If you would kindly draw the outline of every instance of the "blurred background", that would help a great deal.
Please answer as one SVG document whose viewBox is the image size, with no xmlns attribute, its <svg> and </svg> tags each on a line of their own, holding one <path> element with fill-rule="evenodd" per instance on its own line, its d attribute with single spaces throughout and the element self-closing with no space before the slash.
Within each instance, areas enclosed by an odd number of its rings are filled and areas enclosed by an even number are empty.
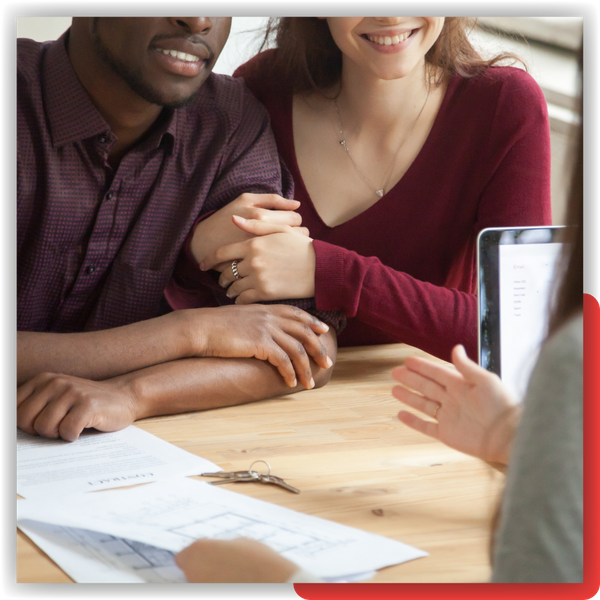
<svg viewBox="0 0 600 600">
<path fill-rule="evenodd" d="M 552 199 L 554 224 L 563 224 L 572 154 L 572 133 L 578 121 L 578 88 L 576 55 L 581 42 L 583 23 L 582 17 L 480 17 L 471 35 L 472 41 L 484 55 L 494 54 L 500 49 L 513 52 L 522 58 L 543 91 L 547 102 L 550 119 L 552 152 Z M 262 31 L 268 17 L 233 17 L 231 36 L 213 71 L 231 75 L 237 67 L 255 54 L 262 42 Z M 31 38 L 40 41 L 56 39 L 70 26 L 71 17 L 18 17 L 17 22 L 17 37 Z"/>
</svg>

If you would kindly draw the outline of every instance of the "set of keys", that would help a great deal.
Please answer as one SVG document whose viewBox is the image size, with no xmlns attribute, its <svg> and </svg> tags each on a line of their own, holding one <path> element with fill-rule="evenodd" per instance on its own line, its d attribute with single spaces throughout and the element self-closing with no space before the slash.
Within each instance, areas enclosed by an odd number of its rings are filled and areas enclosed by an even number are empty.
<svg viewBox="0 0 600 600">
<path fill-rule="evenodd" d="M 294 493 L 300 493 L 300 490 L 288 484 L 281 478 L 271 474 L 271 467 L 267 461 L 259 460 L 252 463 L 249 469 L 245 471 L 226 472 L 204 473 L 199 476 L 205 477 L 211 477 L 220 478 L 216 481 L 209 482 L 213 485 L 220 485 L 228 483 L 238 483 L 257 482 L 267 484 L 274 484 Z M 266 474 L 251 470 L 256 463 L 263 463 L 269 468 Z"/>
</svg>

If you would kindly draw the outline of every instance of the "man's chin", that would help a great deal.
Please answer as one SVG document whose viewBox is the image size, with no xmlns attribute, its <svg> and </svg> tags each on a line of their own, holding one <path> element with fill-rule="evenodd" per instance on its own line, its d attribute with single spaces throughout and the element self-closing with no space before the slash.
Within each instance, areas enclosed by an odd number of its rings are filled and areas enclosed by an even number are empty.
<svg viewBox="0 0 600 600">
<path fill-rule="evenodd" d="M 178 109 L 183 108 L 191 104 L 196 97 L 199 91 L 197 91 L 189 96 L 183 98 L 175 99 L 170 101 L 166 100 L 158 103 L 162 107 L 170 109 Z"/>
</svg>

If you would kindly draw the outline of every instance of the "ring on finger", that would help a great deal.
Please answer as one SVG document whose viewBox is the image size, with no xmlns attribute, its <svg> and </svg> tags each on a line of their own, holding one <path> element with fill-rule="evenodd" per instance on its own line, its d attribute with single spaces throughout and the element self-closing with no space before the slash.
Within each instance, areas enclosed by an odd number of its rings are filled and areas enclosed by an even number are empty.
<svg viewBox="0 0 600 600">
<path fill-rule="evenodd" d="M 437 419 L 437 414 L 440 408 L 441 408 L 441 404 L 438 404 L 433 414 L 433 418 L 436 419 Z"/>
<path fill-rule="evenodd" d="M 237 266 L 239 261 L 237 260 L 233 260 L 231 264 L 232 271 L 235 278 L 237 280 L 241 279 L 241 275 L 239 273 Z"/>
</svg>

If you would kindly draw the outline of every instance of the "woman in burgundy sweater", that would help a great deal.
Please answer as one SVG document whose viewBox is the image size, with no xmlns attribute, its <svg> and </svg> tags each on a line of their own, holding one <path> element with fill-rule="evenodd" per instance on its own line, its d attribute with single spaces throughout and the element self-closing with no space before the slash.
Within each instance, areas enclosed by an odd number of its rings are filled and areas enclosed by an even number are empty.
<svg viewBox="0 0 600 600">
<path fill-rule="evenodd" d="M 239 229 L 259 237 L 207 251 L 199 247 L 211 223 L 210 217 L 198 225 L 190 249 L 204 270 L 219 265 L 220 283 L 238 303 L 314 296 L 318 311 L 342 310 L 348 323 L 337 342 L 341 346 L 404 342 L 448 360 L 453 346 L 462 342 L 471 358 L 477 357 L 476 236 L 484 227 L 550 225 L 550 142 L 546 103 L 539 87 L 526 72 L 518 68 L 494 65 L 506 55 L 483 61 L 465 35 L 470 19 L 434 17 L 372 17 L 286 18 L 270 20 L 278 48 L 262 52 L 236 71 L 269 111 L 280 154 L 293 177 L 303 228 L 251 219 L 233 218 Z"/>
</svg>

